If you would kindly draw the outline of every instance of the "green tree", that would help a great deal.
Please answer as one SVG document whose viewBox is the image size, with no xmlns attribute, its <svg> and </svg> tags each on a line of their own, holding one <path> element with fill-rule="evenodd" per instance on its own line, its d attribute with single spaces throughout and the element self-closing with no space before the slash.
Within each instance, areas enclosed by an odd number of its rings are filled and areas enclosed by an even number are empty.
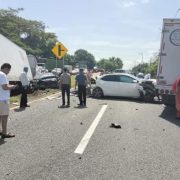
<svg viewBox="0 0 180 180">
<path fill-rule="evenodd" d="M 116 69 L 121 69 L 123 67 L 123 63 L 121 59 L 119 58 L 111 57 L 110 59 L 109 57 L 109 61 L 113 64 L 113 70 Z"/>
<path fill-rule="evenodd" d="M 145 73 L 143 74 L 150 73 L 151 75 L 151 77 L 156 78 L 157 70 L 157 68 L 159 60 L 159 56 L 156 54 L 155 53 L 151 59 L 150 58 L 150 63 L 141 63 L 136 66 L 135 66 L 132 68 L 132 72 L 136 74 L 136 75 L 140 72 Z"/>
<path fill-rule="evenodd" d="M 92 69 L 96 64 L 96 63 L 95 59 L 93 55 L 87 51 L 83 49 L 78 49 L 80 50 L 77 50 L 74 54 L 75 63 L 87 65 L 87 68 Z"/>
<path fill-rule="evenodd" d="M 112 71 L 116 69 L 121 69 L 123 67 L 123 63 L 121 59 L 119 58 L 112 57 L 108 59 L 101 59 L 101 60 L 97 62 L 97 66 L 100 68 L 102 68 L 108 71 Z"/>
<path fill-rule="evenodd" d="M 136 74 L 136 75 L 141 72 L 142 73 L 146 73 L 148 68 L 148 63 L 141 63 L 136 66 L 132 68 L 132 72 Z"/>
<path fill-rule="evenodd" d="M 148 72 L 152 74 L 150 75 L 154 78 L 156 78 L 158 65 L 159 61 L 159 56 L 158 55 L 154 55 L 154 56 L 155 57 L 151 58 L 150 63 L 148 68 Z"/>
<path fill-rule="evenodd" d="M 37 21 L 27 20 L 19 16 L 18 15 L 19 12 L 24 10 L 21 8 L 15 9 L 9 8 L 8 10 L 0 9 L 0 25 L 1 23 L 0 29 L 0 33 L 2 34 L 18 45 L 25 49 L 27 53 L 32 54 L 38 56 L 48 57 L 52 56 L 52 54 L 51 50 L 53 46 L 57 41 L 57 36 L 53 33 L 46 33 L 45 30 L 45 24 L 42 22 Z"/>
<path fill-rule="evenodd" d="M 65 64 L 70 65 L 72 65 L 74 67 L 76 63 L 75 64 L 75 59 L 73 55 L 70 55 L 68 54 L 64 56 L 64 58 Z"/>
</svg>

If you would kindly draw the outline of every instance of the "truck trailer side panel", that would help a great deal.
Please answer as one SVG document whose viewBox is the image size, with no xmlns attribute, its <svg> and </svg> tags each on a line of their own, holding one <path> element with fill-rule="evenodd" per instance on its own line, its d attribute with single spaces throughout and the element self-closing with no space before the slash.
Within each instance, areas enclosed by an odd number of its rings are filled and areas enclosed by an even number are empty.
<svg viewBox="0 0 180 180">
<path fill-rule="evenodd" d="M 164 104 L 169 105 L 171 105 L 175 103 L 174 98 L 174 94 L 172 90 L 172 85 L 178 76 L 180 76 L 180 19 L 163 19 L 163 23 L 161 39 L 160 56 L 160 60 L 157 73 L 157 88 L 162 96 L 162 100 Z"/>
<path fill-rule="evenodd" d="M 28 77 L 31 81 L 32 79 L 32 75 L 28 60 L 25 50 L 24 50 L 8 39 L 2 35 L 0 33 L 0 66 L 4 63 L 10 63 L 12 67 L 11 66 L 11 70 L 8 76 L 9 80 L 12 81 L 19 81 L 19 77 L 21 72 L 22 72 L 24 67 L 28 67 Z"/>
</svg>

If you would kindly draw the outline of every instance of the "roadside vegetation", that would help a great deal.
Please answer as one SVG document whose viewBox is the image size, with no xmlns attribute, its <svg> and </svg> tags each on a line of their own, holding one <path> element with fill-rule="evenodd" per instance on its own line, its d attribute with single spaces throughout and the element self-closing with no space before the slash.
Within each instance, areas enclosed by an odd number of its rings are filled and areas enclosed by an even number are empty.
<svg viewBox="0 0 180 180">
<path fill-rule="evenodd" d="M 138 74 L 140 72 L 145 74 L 150 73 L 152 78 L 156 78 L 157 69 L 159 60 L 159 56 L 156 54 L 151 58 L 149 63 L 141 63 L 136 66 L 135 65 L 132 69 L 132 71 L 134 74 Z"/>
<path fill-rule="evenodd" d="M 0 9 L 0 33 L 21 47 L 26 50 L 27 54 L 31 54 L 39 58 L 46 58 L 51 60 L 55 58 L 52 52 L 52 48 L 58 41 L 57 35 L 52 32 L 46 32 L 47 25 L 41 21 L 31 20 L 23 18 L 18 14 L 25 10 L 21 8 L 14 9 L 10 8 L 8 9 Z M 73 68 L 78 64 L 83 64 L 87 65 L 87 68 L 91 69 L 96 66 L 101 69 L 105 69 L 107 71 L 112 71 L 116 69 L 120 69 L 123 68 L 123 60 L 119 57 L 115 57 L 103 58 L 98 61 L 97 62 L 93 54 L 84 49 L 78 49 L 73 55 L 67 54 L 64 58 L 65 64 L 72 65 Z M 139 64 L 132 68 L 133 73 L 140 72 L 146 73 L 146 72 L 150 73 L 155 76 L 157 68 L 157 55 L 150 60 L 151 63 L 147 63 Z"/>
<path fill-rule="evenodd" d="M 19 103 L 20 101 L 20 95 L 16 95 L 18 96 L 12 96 L 10 99 L 10 104 L 15 103 Z"/>
</svg>

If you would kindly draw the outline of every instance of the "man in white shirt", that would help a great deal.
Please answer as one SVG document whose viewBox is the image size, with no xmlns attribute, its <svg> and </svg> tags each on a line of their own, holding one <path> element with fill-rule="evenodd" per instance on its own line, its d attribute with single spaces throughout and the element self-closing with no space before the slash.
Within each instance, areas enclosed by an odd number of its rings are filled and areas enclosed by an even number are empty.
<svg viewBox="0 0 180 180">
<path fill-rule="evenodd" d="M 71 81 L 71 77 L 69 73 L 67 73 L 67 69 L 65 67 L 63 70 L 63 73 L 60 77 L 60 82 L 59 80 L 61 90 L 62 92 L 62 106 L 58 106 L 61 107 L 65 107 L 65 92 L 67 96 L 67 103 L 66 107 L 70 107 L 70 95 Z"/>
<path fill-rule="evenodd" d="M 22 87 L 21 91 L 22 91 L 20 103 L 20 108 L 23 108 L 30 107 L 27 103 L 27 92 L 29 84 L 30 83 L 28 77 L 27 78 L 28 67 L 24 67 L 23 71 L 20 75 L 19 79 L 22 85 Z"/>
<path fill-rule="evenodd" d="M 10 85 L 8 79 L 7 80 L 7 75 L 10 71 L 11 67 L 11 65 L 7 63 L 5 63 L 1 66 L 0 75 L 0 124 L 1 124 L 0 128 L 2 127 L 2 130 L 0 129 L 0 134 L 2 138 L 8 138 L 15 137 L 15 135 L 10 133 L 7 133 L 7 124 L 9 112 L 9 108 L 10 90 L 12 89 L 16 86 L 14 85 Z"/>
</svg>

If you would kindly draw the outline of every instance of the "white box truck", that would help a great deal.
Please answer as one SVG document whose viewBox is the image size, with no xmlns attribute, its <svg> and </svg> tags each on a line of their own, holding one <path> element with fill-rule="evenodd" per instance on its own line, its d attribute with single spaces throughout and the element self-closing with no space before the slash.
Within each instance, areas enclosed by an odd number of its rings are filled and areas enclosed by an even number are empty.
<svg viewBox="0 0 180 180">
<path fill-rule="evenodd" d="M 9 74 L 8 73 L 8 78 L 11 84 L 19 84 L 19 78 L 20 74 L 23 70 L 24 67 L 28 67 L 29 70 L 27 75 L 30 80 L 32 80 L 32 75 L 29 63 L 25 50 L 18 46 L 7 38 L 0 34 L 0 66 L 5 63 L 10 63 L 11 65 L 11 70 Z"/>
<path fill-rule="evenodd" d="M 161 37 L 160 54 L 160 59 L 157 72 L 157 84 L 156 89 L 157 87 L 158 91 L 162 98 L 162 103 L 166 105 L 171 105 L 175 104 L 175 95 L 172 90 L 172 85 L 178 76 L 180 76 L 180 19 L 163 19 L 162 33 Z"/>
</svg>

